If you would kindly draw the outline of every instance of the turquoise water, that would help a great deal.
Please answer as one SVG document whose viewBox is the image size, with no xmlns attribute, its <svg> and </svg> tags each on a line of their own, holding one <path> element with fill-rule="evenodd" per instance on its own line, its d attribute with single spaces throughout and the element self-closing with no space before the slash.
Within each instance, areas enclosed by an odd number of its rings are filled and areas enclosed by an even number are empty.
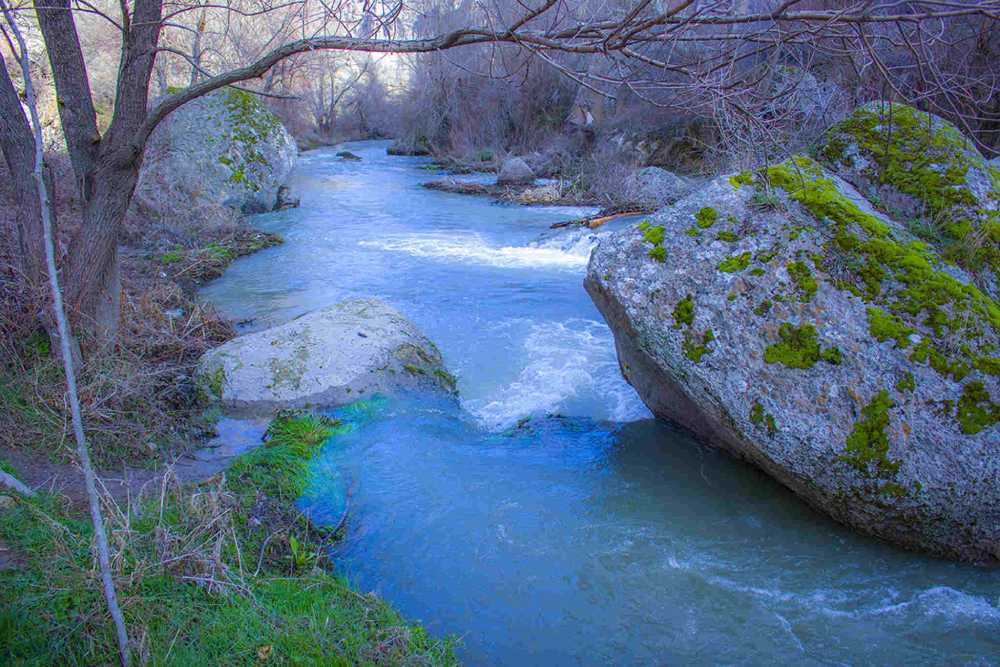
<svg viewBox="0 0 1000 667">
<path fill-rule="evenodd" d="M 679 428 L 653 420 L 618 372 L 611 335 L 581 286 L 587 259 L 600 234 L 577 230 L 549 231 L 550 223 L 588 213 L 587 209 L 506 207 L 478 198 L 427 191 L 418 184 L 436 175 L 418 168 L 422 159 L 385 156 L 383 142 L 349 144 L 362 162 L 339 162 L 331 149 L 304 154 L 296 175 L 302 208 L 255 218 L 257 226 L 284 235 L 286 244 L 240 260 L 202 294 L 251 330 L 351 297 L 378 296 L 400 309 L 439 345 L 449 368 L 459 379 L 460 402 L 432 396 L 401 396 L 338 414 L 358 427 L 327 444 L 303 506 L 334 523 L 349 508 L 348 536 L 332 553 L 338 568 L 362 591 L 375 591 L 434 633 L 460 636 L 459 656 L 470 664 L 997 664 L 1000 660 L 1000 572 L 939 561 L 897 550 L 854 534 L 813 511 L 760 472 L 697 442 Z"/>
</svg>

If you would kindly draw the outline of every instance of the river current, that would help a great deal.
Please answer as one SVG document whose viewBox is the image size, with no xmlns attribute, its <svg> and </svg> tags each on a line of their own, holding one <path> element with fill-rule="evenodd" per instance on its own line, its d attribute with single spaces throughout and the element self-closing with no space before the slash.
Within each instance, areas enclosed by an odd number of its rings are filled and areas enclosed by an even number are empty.
<svg viewBox="0 0 1000 667">
<path fill-rule="evenodd" d="M 340 161 L 332 148 L 304 153 L 293 179 L 302 207 L 252 218 L 256 227 L 283 235 L 286 243 L 239 260 L 201 294 L 248 330 L 263 328 L 347 298 L 377 296 L 401 310 L 438 345 L 460 388 L 459 402 L 432 396 L 398 397 L 332 412 L 357 427 L 327 442 L 302 506 L 333 522 L 349 507 L 348 535 L 331 553 L 338 570 L 361 591 L 375 591 L 434 634 L 456 636 L 461 660 L 479 665 L 716 664 L 999 664 L 1000 660 L 1000 572 L 910 554 L 853 533 L 812 510 L 758 470 L 697 442 L 680 428 L 654 420 L 618 371 L 611 334 L 581 286 L 589 253 L 605 230 L 549 230 L 551 223 L 585 215 L 589 209 L 500 205 L 483 198 L 429 191 L 418 184 L 436 177 L 424 159 L 386 156 L 386 141 L 346 144 L 362 161 Z"/>
</svg>

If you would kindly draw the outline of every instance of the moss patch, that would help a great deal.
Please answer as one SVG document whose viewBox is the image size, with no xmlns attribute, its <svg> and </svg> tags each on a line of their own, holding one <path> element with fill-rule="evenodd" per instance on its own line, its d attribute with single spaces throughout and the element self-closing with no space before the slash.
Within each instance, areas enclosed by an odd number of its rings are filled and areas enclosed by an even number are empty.
<svg viewBox="0 0 1000 667">
<path fill-rule="evenodd" d="M 908 372 L 898 380 L 895 386 L 896 390 L 901 393 L 912 393 L 916 388 L 916 382 L 912 372 Z"/>
<path fill-rule="evenodd" d="M 696 225 L 702 229 L 707 229 L 713 226 L 716 222 L 718 218 L 718 212 L 713 207 L 704 207 L 695 214 Z"/>
<path fill-rule="evenodd" d="M 686 333 L 682 345 L 683 350 L 687 358 L 694 363 L 698 364 L 706 354 L 712 351 L 709 345 L 716 339 L 713 331 L 709 328 L 702 336 L 700 341 L 693 335 L 690 332 Z"/>
<path fill-rule="evenodd" d="M 1000 422 L 1000 406 L 992 401 L 989 393 L 981 381 L 972 381 L 965 385 L 962 395 L 958 401 L 956 417 L 963 433 L 970 435 L 976 434 Z"/>
<path fill-rule="evenodd" d="M 694 307 L 693 296 L 689 294 L 683 299 L 678 302 L 673 311 L 674 328 L 679 329 L 683 326 L 692 324 L 694 319 Z"/>
<path fill-rule="evenodd" d="M 894 406 L 886 390 L 881 390 L 862 410 L 862 418 L 856 422 L 846 441 L 845 449 L 839 460 L 849 465 L 868 479 L 883 481 L 878 490 L 897 496 L 900 488 L 897 484 L 885 482 L 897 476 L 901 461 L 888 458 L 889 442 L 886 430 L 889 425 L 889 409 Z"/>
<path fill-rule="evenodd" d="M 790 276 L 798 289 L 800 293 L 800 300 L 803 302 L 809 302 L 818 290 L 818 284 L 808 266 L 803 261 L 795 261 L 787 264 L 786 268 Z"/>
<path fill-rule="evenodd" d="M 820 360 L 836 365 L 842 362 L 842 356 L 840 350 L 835 347 L 827 348 L 821 351 L 815 327 L 809 323 L 797 327 L 786 321 L 779 327 L 779 342 L 767 346 L 764 356 L 765 362 L 769 364 L 779 363 L 790 368 L 801 369 L 811 368 Z"/>
<path fill-rule="evenodd" d="M 732 256 L 722 261 L 718 266 L 718 270 L 727 273 L 732 273 L 740 271 L 747 268 L 751 260 L 752 254 L 749 252 L 745 252 L 738 255 Z"/>
</svg>

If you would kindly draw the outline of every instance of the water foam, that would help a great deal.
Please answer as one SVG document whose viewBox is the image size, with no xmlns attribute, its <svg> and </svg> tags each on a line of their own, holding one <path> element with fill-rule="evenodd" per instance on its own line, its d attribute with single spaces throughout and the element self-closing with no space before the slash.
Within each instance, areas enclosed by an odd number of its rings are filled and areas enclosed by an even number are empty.
<svg viewBox="0 0 1000 667">
<path fill-rule="evenodd" d="M 602 417 L 615 421 L 628 421 L 649 417 L 648 412 L 635 393 L 623 380 L 618 369 L 610 332 L 603 323 L 587 319 L 574 319 L 560 322 L 546 322 L 532 324 L 523 344 L 525 364 L 515 380 L 498 388 L 487 398 L 466 401 L 464 407 L 479 420 L 484 427 L 494 430 L 509 428 L 525 417 L 549 414 L 565 410 L 571 401 L 588 399 L 603 406 L 606 412 Z"/>
<path fill-rule="evenodd" d="M 596 244 L 596 237 L 574 235 L 568 239 L 552 238 L 524 246 L 496 246 L 490 244 L 479 234 L 460 234 L 436 235 L 416 234 L 359 242 L 360 246 L 407 254 L 414 257 L 453 260 L 466 263 L 492 266 L 500 268 L 550 268 L 579 270 L 586 266 L 592 249 Z"/>
</svg>

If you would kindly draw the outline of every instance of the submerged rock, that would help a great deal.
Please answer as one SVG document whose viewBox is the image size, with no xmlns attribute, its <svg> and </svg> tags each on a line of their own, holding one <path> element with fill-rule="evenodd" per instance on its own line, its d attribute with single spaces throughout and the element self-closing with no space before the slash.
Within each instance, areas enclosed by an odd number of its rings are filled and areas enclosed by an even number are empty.
<svg viewBox="0 0 1000 667">
<path fill-rule="evenodd" d="M 629 175 L 625 182 L 624 187 L 623 199 L 627 202 L 644 208 L 655 209 L 676 201 L 691 189 L 686 180 L 664 169 L 657 167 L 646 167 L 636 171 Z"/>
<path fill-rule="evenodd" d="M 585 286 L 613 330 L 622 372 L 656 416 L 683 424 L 706 440 L 756 464 L 822 511 L 847 524 L 897 544 L 959 559 L 1000 562 L 1000 305 L 974 286 L 967 272 L 945 263 L 933 248 L 915 242 L 908 229 L 875 210 L 853 187 L 804 156 L 767 169 L 768 189 L 761 175 L 744 174 L 715 180 L 644 223 L 606 237 L 592 255 Z"/>
<path fill-rule="evenodd" d="M 276 409 L 342 405 L 378 393 L 391 393 L 405 389 L 428 388 L 455 392 L 455 380 L 443 367 L 441 356 L 435 345 L 420 333 L 413 324 L 391 307 L 377 300 L 363 299 L 348 301 L 304 315 L 290 322 L 267 330 L 240 336 L 206 353 L 198 363 L 197 384 L 208 397 L 231 409 L 253 412 L 269 412 Z"/>
<path fill-rule="evenodd" d="M 336 153 L 335 155 L 343 160 L 350 161 L 359 161 L 363 159 L 351 151 L 343 150 Z"/>
<path fill-rule="evenodd" d="M 497 177 L 497 184 L 503 186 L 531 184 L 535 180 L 535 175 L 525 160 L 519 157 L 513 157 L 505 160 L 502 165 L 499 173 Z"/>
<path fill-rule="evenodd" d="M 956 127 L 942 119 L 902 104 L 868 103 L 827 131 L 819 151 L 819 157 L 827 167 L 853 185 L 881 211 L 908 224 L 909 231 L 933 246 L 948 260 L 971 272 L 978 285 L 997 299 L 1000 265 L 1000 173 Z"/>
<path fill-rule="evenodd" d="M 211 224 L 220 224 L 234 220 L 241 214 L 267 212 L 274 207 L 278 190 L 291 171 L 297 158 L 297 145 L 275 114 L 250 93 L 230 88 L 191 101 L 170 114 L 155 130 L 147 146 L 133 201 L 134 212 L 145 218 L 170 223 L 188 224 L 191 220 Z"/>
</svg>

